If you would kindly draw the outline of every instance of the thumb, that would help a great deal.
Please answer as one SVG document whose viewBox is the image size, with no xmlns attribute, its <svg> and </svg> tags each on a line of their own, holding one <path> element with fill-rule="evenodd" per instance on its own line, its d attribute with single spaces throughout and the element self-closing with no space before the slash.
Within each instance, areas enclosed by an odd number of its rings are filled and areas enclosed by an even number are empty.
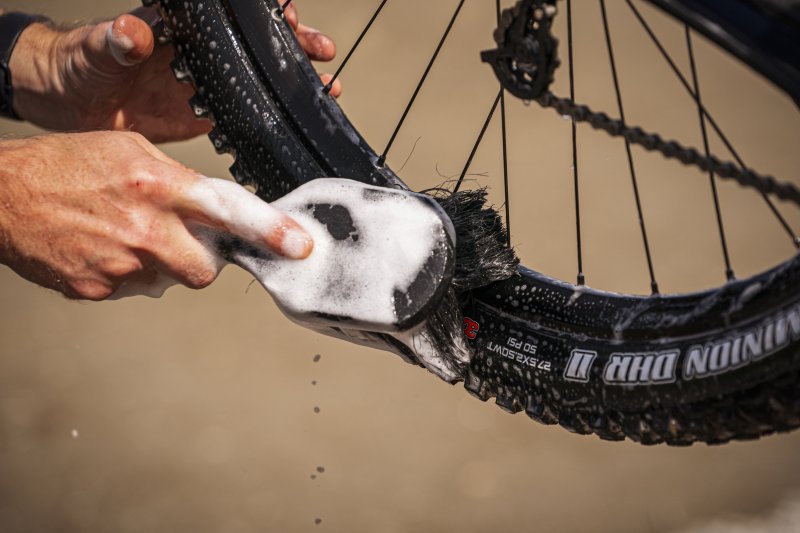
<svg viewBox="0 0 800 533">
<path fill-rule="evenodd" d="M 120 65 L 127 66 L 138 64 L 149 58 L 153 51 L 155 45 L 153 32 L 146 22 L 134 15 L 124 14 L 115 19 L 107 31 L 106 38 L 110 52 Z"/>
<path fill-rule="evenodd" d="M 135 16 L 128 14 L 117 17 L 113 22 L 97 25 L 89 37 L 89 43 L 90 53 L 94 56 L 95 64 L 102 65 L 110 69 L 133 66 L 142 62 L 149 58 L 153 51 L 155 43 L 153 33 L 147 23 Z"/>
</svg>

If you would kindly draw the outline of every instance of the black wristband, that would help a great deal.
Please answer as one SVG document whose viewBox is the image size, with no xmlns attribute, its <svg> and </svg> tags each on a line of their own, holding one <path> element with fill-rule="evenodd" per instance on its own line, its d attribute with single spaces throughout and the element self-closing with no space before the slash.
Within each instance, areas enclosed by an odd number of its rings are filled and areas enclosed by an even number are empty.
<svg viewBox="0 0 800 533">
<path fill-rule="evenodd" d="M 11 12 L 0 15 L 0 116 L 21 120 L 13 108 L 13 94 L 12 77 L 9 67 L 9 61 L 19 37 L 26 28 L 33 23 L 49 21 L 46 17 L 16 12 Z"/>
</svg>

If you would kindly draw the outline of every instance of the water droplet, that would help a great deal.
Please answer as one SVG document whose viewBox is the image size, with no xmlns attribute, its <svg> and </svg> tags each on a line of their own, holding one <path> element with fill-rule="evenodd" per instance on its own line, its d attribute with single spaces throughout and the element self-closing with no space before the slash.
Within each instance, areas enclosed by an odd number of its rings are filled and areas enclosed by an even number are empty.
<svg viewBox="0 0 800 533">
<path fill-rule="evenodd" d="M 72 428 L 71 433 L 72 438 L 78 438 L 79 436 L 79 432 L 77 429 L 73 429 Z"/>
</svg>

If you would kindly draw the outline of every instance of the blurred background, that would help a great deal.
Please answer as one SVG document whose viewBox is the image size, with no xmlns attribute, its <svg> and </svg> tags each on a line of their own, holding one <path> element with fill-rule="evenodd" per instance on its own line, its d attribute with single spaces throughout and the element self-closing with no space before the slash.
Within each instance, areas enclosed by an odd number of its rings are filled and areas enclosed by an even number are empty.
<svg viewBox="0 0 800 533">
<path fill-rule="evenodd" d="M 335 531 L 362 532 L 456 531 L 661 532 L 684 531 L 797 531 L 800 527 L 800 432 L 721 446 L 645 447 L 628 442 L 611 443 L 536 424 L 521 414 L 511 416 L 392 356 L 309 333 L 283 318 L 265 292 L 232 266 L 206 291 L 172 288 L 161 298 L 99 303 L 73 302 L 23 281 L 3 266 L 0 276 L 0 532 L 192 532 Z M 494 2 L 469 0 L 387 161 L 416 189 L 437 185 L 459 174 L 496 93 L 497 82 L 477 52 L 493 46 Z M 526 265 L 569 281 L 575 278 L 575 237 L 569 120 L 508 97 L 512 239 Z M 391 1 L 343 74 L 342 106 L 367 139 L 381 151 L 457 2 Z M 658 280 L 664 293 L 686 291 L 722 284 L 724 272 L 707 177 L 634 148 Z M 582 125 L 578 130 L 586 282 L 610 290 L 647 293 L 648 281 L 623 145 Z M 704 99 L 747 162 L 759 170 L 789 180 L 799 166 L 797 109 L 786 99 L 697 36 L 697 59 Z M 608 2 L 628 121 L 701 147 L 696 110 L 622 2 Z M 719 186 L 735 272 L 741 277 L 791 257 L 794 248 L 756 195 L 725 183 Z M 617 115 L 597 2 L 579 1 L 575 16 L 576 100 Z M 339 59 L 319 69 L 332 71 L 377 6 L 379 0 L 296 0 L 303 21 L 330 34 L 339 43 Z M 43 13 L 65 23 L 103 19 L 138 6 L 134 0 L 21 0 L 0 2 L 0 7 Z M 470 184 L 502 188 L 499 122 L 495 117 L 470 169 Z M 162 147 L 168 154 L 210 176 L 226 176 L 230 158 L 216 154 L 206 138 Z M 684 73 L 689 73 L 682 27 L 638 2 Z M 564 6 L 556 24 L 563 62 L 553 90 L 567 96 Z M 40 133 L 27 125 L 0 120 L 0 131 L 6 138 Z M 798 211 L 780 206 L 791 222 L 800 228 Z M 494 192 L 492 199 L 499 207 L 506 199 Z M 729 157 L 712 138 L 713 151 Z"/>
</svg>

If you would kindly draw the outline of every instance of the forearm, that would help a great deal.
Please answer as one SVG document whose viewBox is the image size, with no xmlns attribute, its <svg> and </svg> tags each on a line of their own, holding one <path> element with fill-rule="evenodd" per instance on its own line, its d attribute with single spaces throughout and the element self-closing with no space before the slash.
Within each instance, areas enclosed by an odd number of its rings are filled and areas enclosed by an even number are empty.
<svg viewBox="0 0 800 533">
<path fill-rule="evenodd" d="M 11 186 L 15 181 L 14 173 L 13 152 L 14 144 L 18 141 L 10 140 L 4 140 L 0 142 L 0 264 L 9 264 L 9 260 L 10 250 L 12 246 L 10 234 L 7 221 L 12 206 L 5 200 L 3 192 L 6 188 Z M 0 9 L 0 16 L 4 11 Z"/>
<path fill-rule="evenodd" d="M 0 141 L 0 263 L 13 267 L 20 258 L 15 245 L 15 226 L 19 226 L 14 221 L 19 209 L 23 207 L 19 203 L 18 199 L 26 196 L 25 188 L 29 181 L 33 166 L 37 164 L 38 159 L 29 153 L 31 144 L 36 141 L 32 138 Z"/>
</svg>

